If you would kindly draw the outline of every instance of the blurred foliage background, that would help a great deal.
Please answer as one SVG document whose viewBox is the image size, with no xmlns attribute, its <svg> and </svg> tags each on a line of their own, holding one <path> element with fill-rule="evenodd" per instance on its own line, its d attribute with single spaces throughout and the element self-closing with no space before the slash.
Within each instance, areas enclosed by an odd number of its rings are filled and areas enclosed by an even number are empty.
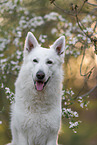
<svg viewBox="0 0 97 145">
<path fill-rule="evenodd" d="M 64 94 L 62 98 L 63 111 L 62 124 L 61 130 L 59 136 L 59 144 L 65 145 L 97 145 L 97 54 L 97 0 L 77 0 L 68 0 L 70 1 L 62 0 L 45 0 L 1 0 L 0 3 L 0 145 L 3 145 L 11 141 L 11 135 L 9 126 L 10 118 L 10 105 L 13 100 L 12 99 L 14 95 L 14 83 L 19 72 L 23 57 L 23 49 L 26 35 L 28 31 L 33 32 L 40 44 L 44 47 L 49 47 L 60 35 L 65 35 L 66 39 L 66 54 L 64 66 L 65 76 L 63 84 Z M 80 120 L 83 122 L 80 124 Z M 78 125 L 74 124 L 78 122 Z M 70 126 L 73 125 L 73 127 Z"/>
</svg>

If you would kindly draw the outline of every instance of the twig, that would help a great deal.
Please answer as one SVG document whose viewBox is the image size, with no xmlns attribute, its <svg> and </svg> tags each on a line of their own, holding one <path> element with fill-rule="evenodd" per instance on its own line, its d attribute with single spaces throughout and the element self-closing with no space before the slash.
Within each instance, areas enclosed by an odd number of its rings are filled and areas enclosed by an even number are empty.
<svg viewBox="0 0 97 145">
<path fill-rule="evenodd" d="M 82 22 L 79 21 L 78 14 L 79 14 L 87 1 L 88 4 L 87 0 L 84 0 L 84 1 L 79 11 L 77 10 L 78 6 L 76 4 L 73 10 L 74 14 L 72 12 L 68 11 L 65 10 L 58 6 L 55 2 L 55 0 L 52 0 L 51 3 L 53 3 L 54 6 L 65 13 L 72 16 L 75 16 L 79 27 L 84 34 L 89 38 L 90 38 L 91 42 L 93 42 L 94 47 L 95 45 L 95 51 L 96 49 L 97 45 L 96 47 L 97 43 L 96 45 L 97 41 L 97 38 L 92 38 L 91 35 L 90 35 L 83 31 L 83 28 L 86 29 L 84 25 L 80 23 Z M 94 5 L 94 4 L 93 3 L 93 5 Z M 96 6 L 96 5 L 95 4 L 95 6 Z"/>
<path fill-rule="evenodd" d="M 83 95 L 81 95 L 82 98 L 88 95 L 92 92 L 93 92 L 93 90 L 97 88 L 97 85 L 94 87 L 88 92 Z"/>
<path fill-rule="evenodd" d="M 86 3 L 93 6 L 97 6 L 97 4 L 93 4 L 89 2 Z"/>
<path fill-rule="evenodd" d="M 76 15 L 76 20 L 78 24 L 78 25 L 81 30 L 91 41 L 95 47 L 95 51 L 97 51 L 97 37 L 92 38 L 91 35 L 87 35 L 89 34 L 85 32 L 84 33 L 83 28 L 86 29 L 84 25 L 83 27 L 83 23 L 82 25 L 78 17 L 77 12 L 76 10 L 76 14 L 75 17 Z"/>
<path fill-rule="evenodd" d="M 92 72 L 95 67 L 91 68 L 91 69 L 88 73 L 84 74 L 82 74 L 81 69 L 82 71 L 82 66 L 85 55 L 85 48 L 84 50 L 82 60 L 80 66 L 80 75 L 83 76 L 88 76 L 88 80 Z"/>
<path fill-rule="evenodd" d="M 74 100 L 80 97 L 82 97 L 82 98 L 89 95 L 89 94 L 93 92 L 93 90 L 97 88 L 97 85 L 94 87 L 88 92 L 82 95 L 80 95 L 80 94 L 84 88 L 85 86 L 85 82 L 82 88 L 81 88 L 77 95 L 73 98 Z M 87 82 L 87 81 L 88 80 L 84 81 Z"/>
<path fill-rule="evenodd" d="M 87 1 L 88 0 L 84 0 L 84 1 L 79 11 L 78 10 L 78 15 L 80 13 L 84 6 Z"/>
<path fill-rule="evenodd" d="M 84 88 L 85 84 L 83 86 L 75 97 L 73 98 L 74 100 L 79 97 L 80 94 Z"/>
<path fill-rule="evenodd" d="M 53 4 L 53 5 L 60 10 L 69 15 L 75 16 L 75 14 L 74 14 L 69 11 L 67 11 L 58 6 L 54 1 Z"/>
<path fill-rule="evenodd" d="M 78 25 L 81 30 L 87 37 L 91 39 L 92 42 L 93 40 L 87 33 L 83 31 L 83 26 L 85 30 L 86 29 L 84 25 L 82 25 L 78 17 L 77 13 L 76 11 L 76 15 L 74 16 L 76 16 L 76 20 Z"/>
<path fill-rule="evenodd" d="M 73 16 L 77 15 L 72 13 L 73 12 L 67 11 L 58 6 L 55 2 L 55 0 L 52 0 L 51 3 L 52 4 L 57 8 L 64 12 L 65 13 L 72 16 Z M 88 0 L 84 0 L 84 1 L 81 7 L 78 12 L 78 15 L 80 13 L 84 6 L 87 1 Z M 75 11 L 76 7 L 77 9 L 78 7 L 76 4 L 72 10 Z"/>
<path fill-rule="evenodd" d="M 94 32 L 97 26 L 97 20 L 93 29 Z"/>
</svg>

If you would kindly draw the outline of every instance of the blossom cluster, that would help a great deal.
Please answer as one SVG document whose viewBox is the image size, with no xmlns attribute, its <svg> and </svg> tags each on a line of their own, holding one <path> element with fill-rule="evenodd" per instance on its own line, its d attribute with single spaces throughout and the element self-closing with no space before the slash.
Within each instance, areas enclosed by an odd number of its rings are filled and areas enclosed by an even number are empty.
<svg viewBox="0 0 97 145">
<path fill-rule="evenodd" d="M 81 108 L 86 108 L 84 109 L 88 110 L 88 106 L 89 102 L 88 100 L 89 96 L 83 96 L 85 97 L 79 96 L 77 96 L 75 101 L 75 94 L 70 87 L 70 89 L 69 89 L 67 89 L 63 91 L 62 102 L 62 116 L 68 119 L 69 123 L 69 128 L 72 129 L 73 132 L 76 133 L 77 133 L 76 129 L 77 129 L 81 122 L 82 121 L 75 119 L 80 117 L 79 116 L 79 115 L 77 111 L 73 111 L 70 107 L 71 106 L 76 103 L 75 102 L 79 104 Z"/>
<path fill-rule="evenodd" d="M 5 87 L 3 83 L 2 83 L 0 87 L 2 87 L 0 88 L 5 90 L 6 98 L 9 99 L 10 103 L 13 103 L 14 102 L 14 98 L 15 94 L 14 94 L 12 90 L 11 92 L 11 89 L 7 87 Z"/>
<path fill-rule="evenodd" d="M 71 88 L 69 89 L 63 90 L 62 101 L 63 99 L 63 106 L 65 106 L 65 108 L 66 108 L 71 105 L 72 105 L 73 101 L 72 103 L 72 100 L 74 93 Z"/>
<path fill-rule="evenodd" d="M 76 99 L 78 99 L 78 103 L 79 103 L 81 108 L 85 108 L 88 109 L 88 104 L 91 102 L 89 101 L 88 100 L 89 96 L 85 96 L 84 98 L 80 96 Z"/>
<path fill-rule="evenodd" d="M 68 118 L 69 124 L 70 125 L 69 128 L 73 130 L 74 133 L 76 133 L 78 132 L 74 129 L 78 128 L 78 127 L 81 122 L 80 120 L 76 121 L 76 119 L 74 119 L 79 117 L 79 115 L 76 111 L 72 111 L 71 108 L 63 108 L 62 114 L 64 115 L 62 116 Z"/>
<path fill-rule="evenodd" d="M 64 115 L 68 117 L 67 118 L 75 117 L 79 117 L 78 113 L 76 111 L 72 111 L 71 108 L 66 108 L 68 109 L 64 108 L 63 109 L 62 113 L 63 111 L 63 117 Z"/>
<path fill-rule="evenodd" d="M 5 0 L 1 0 L 0 3 L 0 11 L 2 15 L 4 12 L 9 12 L 9 14 L 12 14 L 15 9 L 16 9 L 18 13 L 20 11 L 24 8 L 20 8 L 22 7 L 18 5 L 23 1 L 21 0 L 13 0 L 15 1 L 11 0 L 9 1 Z M 18 6 L 18 7 L 17 8 L 17 6 Z"/>
</svg>

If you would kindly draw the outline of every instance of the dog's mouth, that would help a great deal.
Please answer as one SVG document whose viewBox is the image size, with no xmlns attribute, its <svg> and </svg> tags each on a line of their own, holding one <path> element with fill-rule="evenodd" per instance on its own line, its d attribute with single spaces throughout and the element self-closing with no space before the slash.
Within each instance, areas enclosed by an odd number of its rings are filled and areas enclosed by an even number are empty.
<svg viewBox="0 0 97 145">
<path fill-rule="evenodd" d="M 46 82 L 40 80 L 34 81 L 36 91 L 37 90 L 38 91 L 42 91 L 50 79 L 50 77 L 49 77 Z"/>
</svg>

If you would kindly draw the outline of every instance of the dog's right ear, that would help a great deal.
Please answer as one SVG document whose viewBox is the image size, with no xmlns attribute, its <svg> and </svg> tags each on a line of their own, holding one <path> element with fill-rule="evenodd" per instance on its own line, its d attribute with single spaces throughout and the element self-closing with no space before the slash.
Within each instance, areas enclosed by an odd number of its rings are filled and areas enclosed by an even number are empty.
<svg viewBox="0 0 97 145">
<path fill-rule="evenodd" d="M 39 46 L 38 42 L 34 35 L 30 32 L 28 32 L 25 42 L 24 51 L 29 52 L 37 46 Z"/>
<path fill-rule="evenodd" d="M 61 59 L 63 63 L 64 62 L 65 50 L 65 36 L 62 36 L 58 38 L 51 47 L 52 48 L 56 51 L 57 55 L 60 57 L 60 61 Z"/>
</svg>

